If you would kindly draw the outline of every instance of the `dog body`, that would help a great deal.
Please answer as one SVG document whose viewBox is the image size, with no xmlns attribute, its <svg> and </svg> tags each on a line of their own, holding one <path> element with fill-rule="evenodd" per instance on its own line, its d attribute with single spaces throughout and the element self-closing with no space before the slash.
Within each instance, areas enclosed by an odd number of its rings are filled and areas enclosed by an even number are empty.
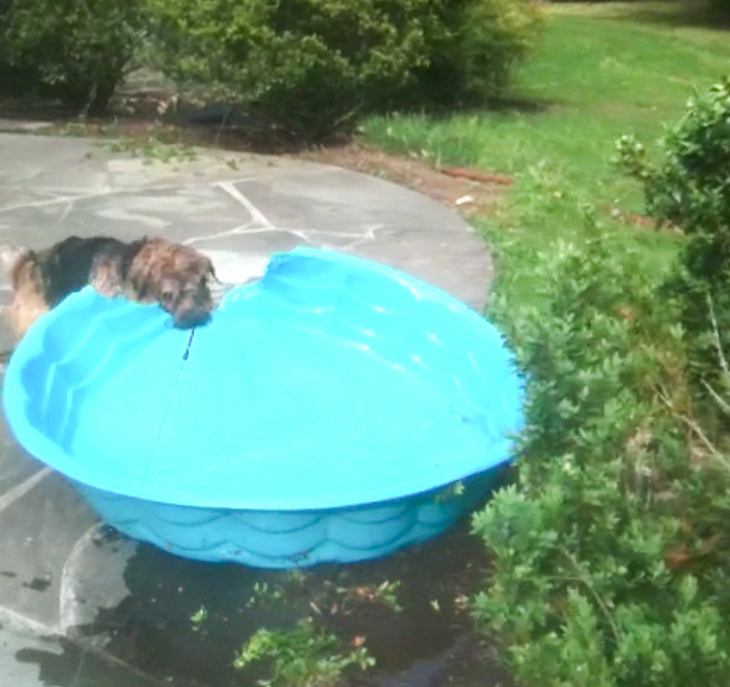
<svg viewBox="0 0 730 687">
<path fill-rule="evenodd" d="M 54 307 L 71 293 L 89 284 L 99 293 L 108 297 L 124 296 L 140 303 L 158 303 L 172 315 L 176 326 L 186 328 L 202 324 L 209 318 L 213 305 L 209 282 L 216 277 L 211 261 L 193 248 L 159 238 L 143 239 L 127 243 L 108 237 L 81 238 L 73 236 L 41 251 L 25 250 L 5 250 L 0 254 L 9 272 L 13 291 L 13 301 L 7 309 L 8 322 L 19 340 L 38 317 Z"/>
</svg>

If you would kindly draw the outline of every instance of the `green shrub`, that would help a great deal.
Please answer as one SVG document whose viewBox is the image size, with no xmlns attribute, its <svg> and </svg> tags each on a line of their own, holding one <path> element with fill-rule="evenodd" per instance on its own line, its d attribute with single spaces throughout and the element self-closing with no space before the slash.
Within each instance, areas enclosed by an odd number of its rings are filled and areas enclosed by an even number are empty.
<svg viewBox="0 0 730 687">
<path fill-rule="evenodd" d="M 208 94 L 239 104 L 247 117 L 249 130 L 314 141 L 351 131 L 362 111 L 407 103 L 416 97 L 436 97 L 435 88 L 425 87 L 435 67 L 449 77 L 438 81 L 439 99 L 452 102 L 469 90 L 503 88 L 510 67 L 524 52 L 535 15 L 529 0 L 366 0 L 355 2 L 340 0 L 249 0 L 243 3 L 236 0 L 151 0 L 158 44 L 158 65 L 183 86 L 193 84 L 208 90 Z"/>
<path fill-rule="evenodd" d="M 495 556 L 494 574 L 488 589 L 474 600 L 474 615 L 484 628 L 496 637 L 518 683 L 525 687 L 716 687 L 726 686 L 730 667 L 730 585 L 725 571 L 729 547 L 718 540 L 719 525 L 730 516 L 730 465 L 723 455 L 712 453 L 687 424 L 692 422 L 683 376 L 682 331 L 674 322 L 672 306 L 661 302 L 635 254 L 614 251 L 610 236 L 598 233 L 583 250 L 563 243 L 547 254 L 540 271 L 542 295 L 551 303 L 547 312 L 516 307 L 497 299 L 494 313 L 508 331 L 522 369 L 529 375 L 525 430 L 519 441 L 517 484 L 500 491 L 486 509 L 474 517 L 474 528 Z"/>
<path fill-rule="evenodd" d="M 730 319 L 727 307 L 730 205 L 730 82 L 723 82 L 704 98 L 692 98 L 686 116 L 663 138 L 664 161 L 651 165 L 642 146 L 629 137 L 619 141 L 620 158 L 627 169 L 643 182 L 649 211 L 659 221 L 671 221 L 687 235 L 679 264 L 665 283 L 653 284 L 637 255 L 598 228 L 591 213 L 586 214 L 595 232 L 584 248 L 561 244 L 546 252 L 538 276 L 542 309 L 521 307 L 496 298 L 493 311 L 514 345 L 520 366 L 527 376 L 526 428 L 517 447 L 518 479 L 473 518 L 474 528 L 494 554 L 494 572 L 488 588 L 473 600 L 474 618 L 496 638 L 521 687 L 724 687 L 730 673 L 730 541 L 726 535 L 730 512 L 730 450 L 727 419 L 730 415 L 730 375 L 726 361 Z"/>
<path fill-rule="evenodd" d="M 0 62 L 4 86 L 13 92 L 34 91 L 43 96 L 57 97 L 66 105 L 78 111 L 93 115 L 103 114 L 120 81 L 141 38 L 143 25 L 142 0 L 126 0 L 122 3 L 111 0 L 7 0 L 0 25 Z"/>
<path fill-rule="evenodd" d="M 710 7 L 714 9 L 721 18 L 725 19 L 730 16 L 730 0 L 710 0 Z"/>
<path fill-rule="evenodd" d="M 427 65 L 417 70 L 417 88 L 412 97 L 412 104 L 434 104 L 449 107 L 457 105 L 482 105 L 491 98 L 502 96 L 508 87 L 515 67 L 527 56 L 542 26 L 542 14 L 538 3 L 522 0 L 478 0 L 442 3 L 438 14 L 441 31 L 430 38 Z"/>
<path fill-rule="evenodd" d="M 659 223 L 670 222 L 680 228 L 687 237 L 675 274 L 667 286 L 680 305 L 686 345 L 689 349 L 692 375 L 702 394 L 707 396 L 708 386 L 720 385 L 719 391 L 730 389 L 730 379 L 726 361 L 730 355 L 730 251 L 730 184 L 727 179 L 730 168 L 730 79 L 726 79 L 704 96 L 691 98 L 685 115 L 662 139 L 663 160 L 651 163 L 643 146 L 632 137 L 624 137 L 618 141 L 619 158 L 624 168 L 642 182 L 648 211 Z"/>
</svg>

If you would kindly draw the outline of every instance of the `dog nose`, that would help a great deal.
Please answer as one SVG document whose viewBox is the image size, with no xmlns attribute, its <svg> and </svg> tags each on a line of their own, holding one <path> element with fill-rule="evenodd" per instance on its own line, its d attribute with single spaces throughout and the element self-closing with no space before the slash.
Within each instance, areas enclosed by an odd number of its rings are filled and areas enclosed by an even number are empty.
<svg viewBox="0 0 730 687">
<path fill-rule="evenodd" d="M 209 321 L 211 316 L 209 311 L 204 309 L 198 310 L 197 309 L 178 313 L 175 317 L 175 325 L 179 328 L 185 329 L 205 324 Z"/>
</svg>

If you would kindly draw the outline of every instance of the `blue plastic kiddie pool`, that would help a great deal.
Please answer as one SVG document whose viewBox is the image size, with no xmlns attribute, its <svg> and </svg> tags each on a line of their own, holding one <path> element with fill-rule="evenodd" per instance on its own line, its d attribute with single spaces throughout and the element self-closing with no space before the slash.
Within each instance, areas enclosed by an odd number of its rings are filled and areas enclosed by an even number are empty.
<svg viewBox="0 0 730 687">
<path fill-rule="evenodd" d="M 105 521 L 132 537 L 191 559 L 235 562 L 266 568 L 293 568 L 327 561 L 348 562 L 377 557 L 442 532 L 487 495 L 501 466 L 510 458 L 510 435 L 521 427 L 522 386 L 499 334 L 487 321 L 452 297 L 412 277 L 372 262 L 322 250 L 300 249 L 273 257 L 262 280 L 230 290 L 208 324 L 191 332 L 175 329 L 162 309 L 99 296 L 90 287 L 72 295 L 33 326 L 12 356 L 5 379 L 4 406 L 12 432 L 28 452 L 68 477 Z"/>
</svg>

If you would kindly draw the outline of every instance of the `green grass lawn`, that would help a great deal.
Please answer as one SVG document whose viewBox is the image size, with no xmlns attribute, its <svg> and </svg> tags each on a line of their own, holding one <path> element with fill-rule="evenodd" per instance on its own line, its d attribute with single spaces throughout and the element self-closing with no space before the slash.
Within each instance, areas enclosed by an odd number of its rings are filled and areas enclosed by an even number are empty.
<svg viewBox="0 0 730 687">
<path fill-rule="evenodd" d="M 634 245 L 645 253 L 647 268 L 658 272 L 668 264 L 677 240 L 648 230 L 631 227 L 611 218 L 611 207 L 642 213 L 642 197 L 636 183 L 622 177 L 611 164 L 615 140 L 624 133 L 633 133 L 650 145 L 662 134 L 664 124 L 677 121 L 694 89 L 704 90 L 730 71 L 730 31 L 703 24 L 696 2 L 683 6 L 670 1 L 559 5 L 548 7 L 545 30 L 538 47 L 518 75 L 514 89 L 516 98 L 529 107 L 456 114 L 441 119 L 420 114 L 370 118 L 364 125 L 364 139 L 393 152 L 417 152 L 437 164 L 467 165 L 515 175 L 517 182 L 500 211 L 478 223 L 498 250 L 502 277 L 518 275 L 515 279 L 502 280 L 503 287 L 521 299 L 530 299 L 530 267 L 538 252 L 557 238 L 579 241 L 587 229 L 578 208 L 582 200 L 593 204 L 602 220 L 615 229 L 617 251 Z"/>
</svg>

